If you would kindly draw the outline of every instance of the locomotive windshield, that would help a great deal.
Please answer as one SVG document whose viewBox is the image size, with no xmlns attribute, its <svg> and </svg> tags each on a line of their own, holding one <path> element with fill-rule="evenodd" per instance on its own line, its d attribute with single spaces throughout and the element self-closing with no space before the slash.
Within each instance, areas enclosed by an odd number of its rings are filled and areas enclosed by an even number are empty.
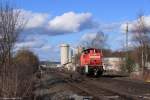
<svg viewBox="0 0 150 100">
<path fill-rule="evenodd" d="M 99 53 L 101 51 L 99 49 L 89 48 L 90 49 L 86 49 L 82 51 L 82 52 L 86 54 L 90 53 L 91 50 L 93 53 Z"/>
</svg>

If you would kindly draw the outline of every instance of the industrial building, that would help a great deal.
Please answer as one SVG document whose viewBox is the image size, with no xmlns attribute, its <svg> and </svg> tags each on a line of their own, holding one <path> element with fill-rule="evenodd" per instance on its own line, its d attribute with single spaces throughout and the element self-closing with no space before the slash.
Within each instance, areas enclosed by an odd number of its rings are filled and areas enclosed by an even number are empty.
<svg viewBox="0 0 150 100">
<path fill-rule="evenodd" d="M 61 65 L 60 66 L 67 68 L 69 70 L 75 70 L 75 67 L 72 62 L 73 60 L 72 61 L 73 57 L 73 51 L 70 47 L 69 44 L 61 44 L 60 47 L 60 51 Z"/>
<path fill-rule="evenodd" d="M 121 71 L 121 68 L 124 62 L 124 59 L 119 57 L 105 57 L 103 60 L 103 61 L 105 65 L 105 70 L 117 71 Z"/>
<path fill-rule="evenodd" d="M 63 65 L 69 62 L 69 44 L 61 44 L 60 47 L 60 53 L 61 57 L 60 55 L 61 59 L 61 65 Z"/>
</svg>

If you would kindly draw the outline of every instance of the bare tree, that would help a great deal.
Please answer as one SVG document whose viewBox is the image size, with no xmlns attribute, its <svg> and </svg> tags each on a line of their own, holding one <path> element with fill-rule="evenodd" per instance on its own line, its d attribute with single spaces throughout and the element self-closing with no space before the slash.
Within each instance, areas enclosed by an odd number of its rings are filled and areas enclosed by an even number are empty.
<svg viewBox="0 0 150 100">
<path fill-rule="evenodd" d="M 23 28 L 23 21 L 20 20 L 20 11 L 14 8 L 8 3 L 1 2 L 0 5 L 0 55 L 1 65 L 3 65 L 7 63 L 8 64 L 11 64 L 11 60 L 12 52 L 11 54 L 14 45 L 17 39 L 19 34 Z"/>
<path fill-rule="evenodd" d="M 149 53 L 150 47 L 149 43 L 150 45 L 150 31 L 146 25 L 145 20 L 143 14 L 140 14 L 138 18 L 138 20 L 136 24 L 135 25 L 135 29 L 131 31 L 133 32 L 131 33 L 134 33 L 133 36 L 134 43 L 136 44 L 136 49 L 138 49 L 139 53 L 138 51 L 138 55 L 141 55 L 139 56 L 140 58 L 139 57 L 140 62 L 139 60 L 140 64 L 142 73 L 143 73 L 145 67 L 147 67 L 146 64 L 148 61 L 150 55 Z"/>
<path fill-rule="evenodd" d="M 87 39 L 83 41 L 82 40 L 80 45 L 83 47 L 88 48 L 93 48 L 104 49 L 107 45 L 106 41 L 107 39 L 106 35 L 101 31 L 100 31 L 96 33 L 95 37 L 91 39 Z"/>
<path fill-rule="evenodd" d="M 19 65 L 13 62 L 13 50 L 14 44 L 15 44 L 17 40 L 19 35 L 23 29 L 25 23 L 24 22 L 26 21 L 21 20 L 21 14 L 20 10 L 16 9 L 8 2 L 0 2 L 0 99 L 5 98 L 9 99 L 14 98 L 19 98 L 22 96 L 18 94 L 20 92 L 21 94 L 21 90 L 19 90 L 20 86 L 19 85 L 21 79 L 19 75 L 20 70 Z M 26 84 L 30 81 L 26 80 L 25 79 L 26 83 L 25 82 L 22 86 L 28 86 Z M 27 91 L 29 89 L 26 87 Z M 23 91 L 25 91 L 24 89 Z"/>
</svg>

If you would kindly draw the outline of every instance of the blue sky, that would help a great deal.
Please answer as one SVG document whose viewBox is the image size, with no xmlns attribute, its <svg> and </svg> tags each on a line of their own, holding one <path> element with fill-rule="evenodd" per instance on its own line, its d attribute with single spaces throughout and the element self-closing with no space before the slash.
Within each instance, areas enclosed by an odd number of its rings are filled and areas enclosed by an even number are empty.
<svg viewBox="0 0 150 100">
<path fill-rule="evenodd" d="M 19 8 L 23 10 L 24 14 L 28 17 L 30 22 L 30 16 L 31 18 L 31 22 L 30 24 L 24 33 L 24 41 L 20 44 L 18 43 L 19 47 L 23 47 L 29 44 L 32 46 L 28 47 L 35 52 L 39 57 L 42 60 L 59 60 L 59 47 L 60 43 L 68 43 L 74 46 L 74 47 L 81 41 L 83 36 L 90 34 L 93 34 L 100 30 L 104 32 L 104 33 L 108 35 L 108 41 L 109 47 L 113 50 L 118 50 L 123 47 L 122 46 L 122 42 L 124 41 L 124 36 L 121 29 L 121 25 L 128 21 L 132 22 L 132 21 L 136 20 L 137 16 L 140 11 L 143 11 L 146 17 L 150 17 L 150 0 L 13 0 Z M 48 24 L 49 25 L 49 29 L 47 31 L 47 29 Z M 40 17 L 35 17 L 36 15 Z M 24 43 L 23 42 L 26 42 L 26 44 Z M 76 22 L 73 21 L 75 20 Z M 88 26 L 86 25 L 89 24 Z"/>
</svg>

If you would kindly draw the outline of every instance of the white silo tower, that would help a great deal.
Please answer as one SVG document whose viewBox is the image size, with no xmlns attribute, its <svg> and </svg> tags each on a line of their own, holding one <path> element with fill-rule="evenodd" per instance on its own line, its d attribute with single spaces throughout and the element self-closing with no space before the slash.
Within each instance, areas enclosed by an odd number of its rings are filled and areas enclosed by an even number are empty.
<svg viewBox="0 0 150 100">
<path fill-rule="evenodd" d="M 67 44 L 61 44 L 60 47 L 61 61 L 61 65 L 65 64 L 69 62 L 69 45 Z"/>
</svg>

